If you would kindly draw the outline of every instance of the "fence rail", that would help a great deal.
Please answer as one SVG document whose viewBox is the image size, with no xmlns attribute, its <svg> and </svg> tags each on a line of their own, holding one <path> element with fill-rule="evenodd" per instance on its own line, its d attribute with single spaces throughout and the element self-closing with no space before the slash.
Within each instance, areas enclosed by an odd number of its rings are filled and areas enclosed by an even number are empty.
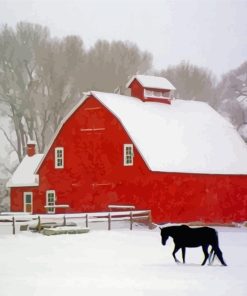
<svg viewBox="0 0 247 296">
<path fill-rule="evenodd" d="M 12 213 L 0 214 L 0 226 L 8 226 L 12 228 L 12 233 L 15 234 L 19 231 L 27 230 L 28 228 L 32 229 L 36 229 L 37 231 L 41 231 L 43 227 L 51 227 L 73 225 L 73 223 L 79 224 L 88 228 L 91 223 L 91 227 L 97 222 L 103 222 L 107 224 L 107 229 L 111 231 L 114 222 L 129 222 L 129 229 L 132 230 L 134 222 L 144 223 L 150 228 L 152 221 L 151 214 L 151 210 L 143 210 L 139 211 L 135 210 L 111 212 L 111 210 L 108 212 L 84 213 L 72 214 L 45 214 L 35 215 L 23 213 Z M 2 233 L 0 227 L 0 234 Z"/>
</svg>

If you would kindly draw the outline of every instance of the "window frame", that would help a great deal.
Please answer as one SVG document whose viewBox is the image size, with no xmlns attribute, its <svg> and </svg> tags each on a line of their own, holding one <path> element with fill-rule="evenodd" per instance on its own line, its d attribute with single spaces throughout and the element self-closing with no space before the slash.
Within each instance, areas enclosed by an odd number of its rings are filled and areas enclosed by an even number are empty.
<svg viewBox="0 0 247 296">
<path fill-rule="evenodd" d="M 132 144 L 124 144 L 123 147 L 123 165 L 126 166 L 133 166 L 134 164 L 134 145 Z M 127 148 L 130 148 L 131 149 L 130 153 L 127 152 Z M 131 157 L 131 162 L 128 161 L 128 158 Z"/>
<path fill-rule="evenodd" d="M 169 97 L 169 91 L 167 96 L 166 94 L 166 91 L 162 90 L 157 91 L 155 90 L 144 89 L 144 95 L 147 99 L 148 97 L 151 98 L 164 98 Z"/>
<path fill-rule="evenodd" d="M 56 191 L 54 190 L 47 190 L 46 193 L 46 205 L 47 213 L 50 214 L 55 214 L 56 197 Z M 49 201 L 49 194 L 52 193 L 54 197 L 54 205 L 52 205 L 49 207 L 48 208 L 49 204 L 48 205 Z M 50 210 L 51 209 L 53 210 Z"/>
<path fill-rule="evenodd" d="M 55 150 L 55 168 L 58 169 L 63 169 L 64 167 L 64 147 L 56 147 Z M 58 162 L 60 159 L 62 163 L 60 166 L 58 163 Z M 58 152 L 61 152 L 62 153 L 61 156 L 58 156 Z"/>
</svg>

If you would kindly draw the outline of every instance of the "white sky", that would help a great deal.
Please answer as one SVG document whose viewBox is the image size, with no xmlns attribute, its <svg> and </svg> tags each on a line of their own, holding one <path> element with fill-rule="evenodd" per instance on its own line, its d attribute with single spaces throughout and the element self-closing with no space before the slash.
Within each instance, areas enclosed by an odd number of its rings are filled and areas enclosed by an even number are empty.
<svg viewBox="0 0 247 296">
<path fill-rule="evenodd" d="M 147 50 L 153 54 L 155 68 L 162 69 L 169 65 L 178 63 L 182 60 L 187 60 L 195 64 L 210 68 L 218 77 L 223 73 L 238 66 L 247 59 L 247 0 L 0 0 L 0 24 L 6 23 L 14 27 L 17 21 L 26 21 L 38 23 L 49 27 L 53 36 L 61 37 L 70 34 L 81 35 L 87 48 L 92 46 L 97 39 L 118 40 L 129 40 L 134 42 L 143 50 Z"/>
</svg>

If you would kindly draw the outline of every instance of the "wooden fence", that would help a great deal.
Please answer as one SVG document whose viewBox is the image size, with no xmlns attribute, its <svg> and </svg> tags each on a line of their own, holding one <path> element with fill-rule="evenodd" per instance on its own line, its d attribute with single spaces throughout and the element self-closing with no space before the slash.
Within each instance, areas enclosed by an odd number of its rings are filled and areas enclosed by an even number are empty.
<svg viewBox="0 0 247 296">
<path fill-rule="evenodd" d="M 139 211 L 133 210 L 125 211 L 121 211 L 113 212 L 111 208 L 108 212 L 89 213 L 71 214 L 53 214 L 31 215 L 23 213 L 12 213 L 14 214 L 9 213 L 6 215 L 0 215 L 0 226 L 6 225 L 6 222 L 12 229 L 12 233 L 16 234 L 17 230 L 21 231 L 30 229 L 40 231 L 45 227 L 69 226 L 73 226 L 73 224 L 79 224 L 88 228 L 98 222 L 106 223 L 106 228 L 109 230 L 113 229 L 114 222 L 121 222 L 126 221 L 129 225 L 129 229 L 133 231 L 133 226 L 135 222 L 141 224 L 145 224 L 150 228 L 152 223 L 151 212 L 150 210 L 145 210 Z M 1 233 L 1 226 L 0 228 L 0 235 Z"/>
</svg>

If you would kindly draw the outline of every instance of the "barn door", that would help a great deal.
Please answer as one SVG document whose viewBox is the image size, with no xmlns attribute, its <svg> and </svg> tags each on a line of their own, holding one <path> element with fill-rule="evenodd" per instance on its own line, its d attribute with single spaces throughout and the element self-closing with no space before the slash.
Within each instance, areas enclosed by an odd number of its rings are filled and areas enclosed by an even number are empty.
<svg viewBox="0 0 247 296">
<path fill-rule="evenodd" d="M 33 193 L 31 192 L 24 192 L 24 196 L 23 197 L 24 201 L 23 205 L 24 203 L 24 207 L 23 211 L 25 212 L 32 213 L 33 209 Z"/>
</svg>

